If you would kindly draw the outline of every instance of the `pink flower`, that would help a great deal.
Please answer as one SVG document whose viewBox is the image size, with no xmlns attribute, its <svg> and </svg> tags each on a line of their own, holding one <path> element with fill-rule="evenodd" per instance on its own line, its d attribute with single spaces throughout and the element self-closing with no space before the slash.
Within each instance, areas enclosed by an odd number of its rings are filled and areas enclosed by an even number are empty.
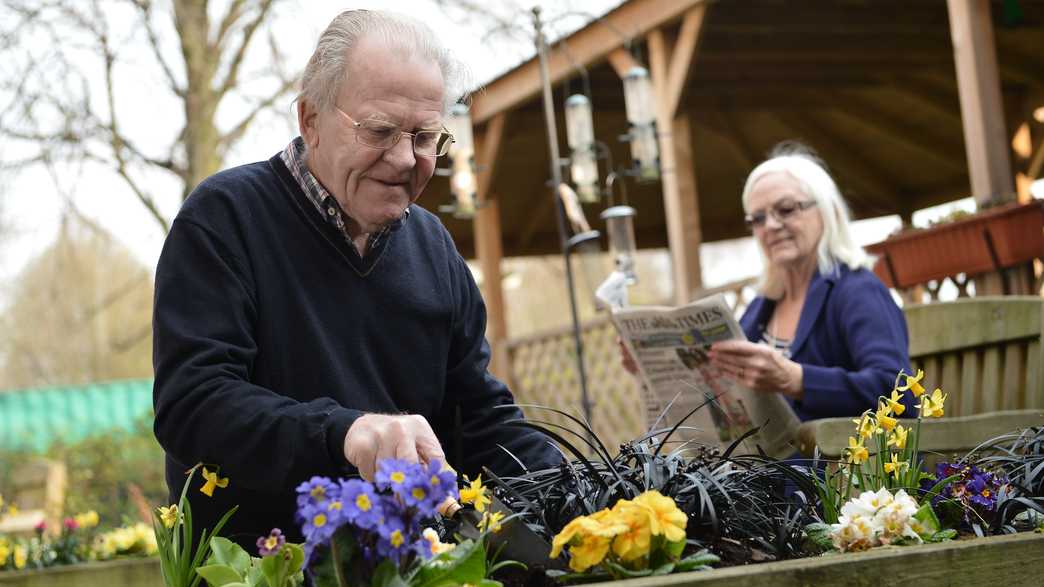
<svg viewBox="0 0 1044 587">
<path fill-rule="evenodd" d="M 70 517 L 66 517 L 64 521 L 64 526 L 66 530 L 70 531 L 74 531 L 78 529 L 79 525 L 75 519 Z"/>
</svg>

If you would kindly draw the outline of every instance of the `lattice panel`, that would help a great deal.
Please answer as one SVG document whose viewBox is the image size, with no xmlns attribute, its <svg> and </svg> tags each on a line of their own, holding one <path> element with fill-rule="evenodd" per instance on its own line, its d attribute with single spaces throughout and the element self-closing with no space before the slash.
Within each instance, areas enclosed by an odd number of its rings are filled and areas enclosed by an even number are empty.
<svg viewBox="0 0 1044 587">
<path fill-rule="evenodd" d="M 588 391 L 592 406 L 592 425 L 598 437 L 614 454 L 620 443 L 636 438 L 644 432 L 644 412 L 636 379 L 622 369 L 614 327 L 604 318 L 585 325 L 582 330 Z M 570 330 L 564 330 L 512 342 L 508 350 L 512 366 L 513 390 L 517 403 L 539 405 L 563 410 L 582 418 L 579 381 L 574 341 Z M 527 418 L 565 426 L 578 432 L 578 427 L 566 418 L 541 409 L 524 408 Z M 572 443 L 582 449 L 583 442 L 572 435 L 562 434 Z"/>
</svg>

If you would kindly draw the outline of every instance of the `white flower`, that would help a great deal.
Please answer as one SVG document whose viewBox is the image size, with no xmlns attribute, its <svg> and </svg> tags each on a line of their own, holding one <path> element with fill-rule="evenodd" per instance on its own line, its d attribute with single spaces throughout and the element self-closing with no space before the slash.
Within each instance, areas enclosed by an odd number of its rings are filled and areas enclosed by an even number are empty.
<svg viewBox="0 0 1044 587">
<path fill-rule="evenodd" d="M 917 502 L 903 490 L 899 490 L 889 504 L 881 508 L 874 517 L 875 521 L 882 529 L 880 540 L 882 544 L 889 544 L 903 537 L 907 537 L 922 542 L 919 533 L 912 525 L 918 521 L 913 516 L 918 512 Z M 918 522 L 918 527 L 922 526 Z"/>
<path fill-rule="evenodd" d="M 859 514 L 843 515 L 839 518 L 839 523 L 831 525 L 831 537 L 835 547 L 843 551 L 854 551 L 867 549 L 877 544 L 876 536 L 879 532 L 879 528 L 875 528 L 874 522 L 871 517 Z"/>
<path fill-rule="evenodd" d="M 887 488 L 882 488 L 876 492 L 868 491 L 863 492 L 856 498 L 854 498 L 842 506 L 841 514 L 844 516 L 860 515 L 869 517 L 873 517 L 879 509 L 888 505 L 893 502 L 894 498 Z"/>
</svg>

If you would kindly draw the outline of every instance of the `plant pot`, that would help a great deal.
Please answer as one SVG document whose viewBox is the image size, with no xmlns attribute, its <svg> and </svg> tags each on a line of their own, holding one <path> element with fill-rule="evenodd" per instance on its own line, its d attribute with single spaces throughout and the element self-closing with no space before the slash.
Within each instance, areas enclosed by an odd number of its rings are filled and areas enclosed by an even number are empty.
<svg viewBox="0 0 1044 587">
<path fill-rule="evenodd" d="M 879 257 L 874 269 L 878 277 L 889 287 L 904 288 L 963 273 L 969 277 L 1014 266 L 1044 255 L 1044 201 L 1034 201 L 1026 204 L 1013 204 L 985 211 L 963 219 L 933 227 L 901 233 L 881 242 L 866 247 L 868 252 Z"/>
<path fill-rule="evenodd" d="M 1044 568 L 1044 534 L 1028 532 L 1019 534 L 981 538 L 915 546 L 881 547 L 860 553 L 832 554 L 816 557 L 621 581 L 590 584 L 605 587 L 678 587 L 687 586 L 710 587 L 791 587 L 839 585 L 879 585 L 911 583 L 918 586 L 969 585 L 1039 586 L 1040 580 L 1039 569 Z"/>
</svg>

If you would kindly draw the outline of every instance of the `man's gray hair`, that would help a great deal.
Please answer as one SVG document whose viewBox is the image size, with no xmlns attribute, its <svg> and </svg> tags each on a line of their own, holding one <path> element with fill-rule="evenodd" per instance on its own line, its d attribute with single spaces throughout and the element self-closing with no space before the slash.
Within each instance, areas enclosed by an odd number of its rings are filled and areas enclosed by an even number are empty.
<svg viewBox="0 0 1044 587">
<path fill-rule="evenodd" d="M 409 56 L 416 56 L 436 61 L 442 74 L 445 91 L 443 114 L 447 112 L 450 106 L 466 96 L 470 76 L 466 67 L 451 54 L 428 25 L 409 17 L 391 12 L 367 10 L 347 10 L 335 17 L 322 34 L 302 76 L 301 92 L 297 100 L 306 100 L 322 111 L 328 110 L 334 106 L 342 84 L 351 82 L 346 79 L 351 52 L 363 37 L 375 36 L 386 42 L 389 46 Z"/>
<path fill-rule="evenodd" d="M 827 275 L 836 271 L 839 263 L 846 265 L 853 270 L 860 268 L 872 269 L 875 259 L 867 254 L 853 239 L 850 224 L 850 211 L 836 184 L 827 171 L 825 165 L 808 147 L 793 141 L 787 141 L 775 147 L 767 160 L 758 165 L 749 175 L 743 190 L 742 197 L 744 211 L 749 213 L 749 198 L 756 183 L 766 175 L 781 172 L 787 173 L 798 182 L 805 195 L 815 201 L 817 210 L 823 220 L 823 231 L 817 250 L 818 268 L 821 275 Z M 783 293 L 780 271 L 769 264 L 764 252 L 759 248 L 766 267 L 761 284 L 762 293 L 768 297 L 777 297 Z"/>
</svg>

